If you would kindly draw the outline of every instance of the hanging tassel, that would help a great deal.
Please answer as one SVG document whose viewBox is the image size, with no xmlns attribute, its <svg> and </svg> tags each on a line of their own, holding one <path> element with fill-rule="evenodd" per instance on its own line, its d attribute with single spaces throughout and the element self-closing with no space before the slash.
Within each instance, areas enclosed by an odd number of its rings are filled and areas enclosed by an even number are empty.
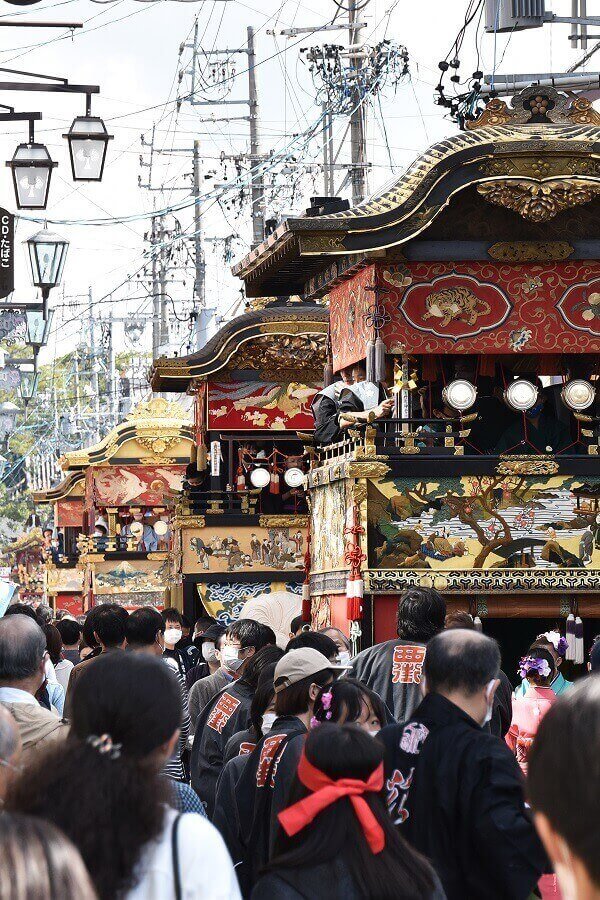
<svg viewBox="0 0 600 900">
<path fill-rule="evenodd" d="M 575 617 L 572 613 L 568 615 L 566 622 L 566 636 L 567 647 L 565 655 L 565 660 L 570 661 L 574 661 L 575 657 Z"/>
<path fill-rule="evenodd" d="M 237 492 L 243 492 L 247 490 L 246 480 L 244 470 L 242 466 L 239 466 L 237 471 L 236 484 L 236 488 Z"/>
<path fill-rule="evenodd" d="M 273 495 L 279 495 L 280 491 L 279 471 L 275 462 L 273 462 L 271 470 L 271 475 L 270 479 L 269 492 Z"/>
<path fill-rule="evenodd" d="M 583 664 L 584 660 L 584 649 L 583 626 L 582 620 L 578 615 L 575 620 L 574 632 L 575 636 L 574 658 L 574 662 L 577 666 Z"/>
<path fill-rule="evenodd" d="M 375 343 L 372 339 L 368 339 L 366 346 L 366 380 L 370 382 L 375 382 Z"/>
<path fill-rule="evenodd" d="M 324 368 L 323 381 L 323 386 L 327 387 L 334 383 L 334 374 L 332 362 L 328 361 Z"/>
<path fill-rule="evenodd" d="M 378 382 L 384 381 L 386 373 L 385 368 L 386 347 L 384 342 L 380 336 L 378 335 L 375 342 L 374 353 L 374 377 L 373 381 Z"/>
<path fill-rule="evenodd" d="M 362 578 L 351 570 L 346 583 L 347 617 L 348 621 L 359 621 L 362 617 L 362 600 L 364 589 L 364 583 Z"/>
<path fill-rule="evenodd" d="M 302 586 L 302 620 L 305 622 L 311 622 L 311 608 L 310 585 L 306 580 Z"/>
<path fill-rule="evenodd" d="M 474 625 L 476 630 L 480 632 L 482 632 L 482 621 L 479 615 L 474 616 Z"/>
</svg>

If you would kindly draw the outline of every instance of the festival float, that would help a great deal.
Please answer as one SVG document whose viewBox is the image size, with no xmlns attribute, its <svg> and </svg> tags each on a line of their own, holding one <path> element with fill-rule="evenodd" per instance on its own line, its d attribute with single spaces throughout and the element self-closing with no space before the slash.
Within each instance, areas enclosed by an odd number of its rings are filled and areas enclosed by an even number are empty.
<svg viewBox="0 0 600 900">
<path fill-rule="evenodd" d="M 193 430 L 189 414 L 177 403 L 155 398 L 139 405 L 95 446 L 66 453 L 59 461 L 66 477 L 60 484 L 35 499 L 53 503 L 56 527 L 62 536 L 62 549 L 47 565 L 48 592 L 60 607 L 63 579 L 71 579 L 76 571 L 81 579 L 81 595 L 84 610 L 104 602 L 116 602 L 129 609 L 147 606 L 160 608 L 181 603 L 177 585 L 170 578 L 169 552 L 172 538 L 171 526 L 193 444 Z"/>
<path fill-rule="evenodd" d="M 51 510 L 43 530 L 43 561 L 45 574 L 46 600 L 55 611 L 64 610 L 73 615 L 81 615 L 85 608 L 83 591 L 84 579 L 83 569 L 78 565 L 79 557 L 78 542 L 84 528 L 85 473 L 81 471 L 68 472 L 59 484 L 44 491 L 35 491 L 31 497 L 38 508 L 48 506 Z"/>
<path fill-rule="evenodd" d="M 45 541 L 40 527 L 32 527 L 3 548 L 2 554 L 3 560 L 7 564 L 2 568 L 7 570 L 8 581 L 18 586 L 18 601 L 36 606 L 46 599 Z"/>
<path fill-rule="evenodd" d="M 329 212 L 326 200 L 318 213 L 288 219 L 234 268 L 250 298 L 299 293 L 306 302 L 329 297 L 329 362 L 336 375 L 357 363 L 366 363 L 368 380 L 378 381 L 393 401 L 391 416 L 367 422 L 350 421 L 334 442 L 317 447 L 307 480 L 311 509 L 310 609 L 314 626 L 336 625 L 352 633 L 359 648 L 394 636 L 397 597 L 410 586 L 434 586 L 444 592 L 450 607 L 470 610 L 511 656 L 547 621 L 566 621 L 570 659 L 583 660 L 582 628 L 591 638 L 600 615 L 600 395 L 600 238 L 597 225 L 600 208 L 600 117 L 587 99 L 533 86 L 514 96 L 510 105 L 495 97 L 467 129 L 427 149 L 394 184 L 355 207 Z"/>
<path fill-rule="evenodd" d="M 308 513 L 304 485 L 310 459 L 298 434 L 313 432 L 311 401 L 322 385 L 328 325 L 328 311 L 321 303 L 267 298 L 223 327 L 200 351 L 185 357 L 161 358 L 155 362 L 151 380 L 153 391 L 189 393 L 195 400 L 195 456 L 188 472 L 183 498 L 173 525 L 173 577 L 182 583 L 185 612 L 191 617 L 207 612 L 226 624 L 237 617 L 245 603 L 245 614 L 259 617 L 262 611 L 275 624 L 300 612 L 307 553 Z"/>
</svg>

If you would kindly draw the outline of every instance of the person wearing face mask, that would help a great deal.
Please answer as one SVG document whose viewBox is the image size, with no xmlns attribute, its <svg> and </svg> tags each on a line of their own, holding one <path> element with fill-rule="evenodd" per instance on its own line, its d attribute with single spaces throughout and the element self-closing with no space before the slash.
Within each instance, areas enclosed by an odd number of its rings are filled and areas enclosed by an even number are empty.
<svg viewBox="0 0 600 900">
<path fill-rule="evenodd" d="M 217 784 L 213 823 L 223 836 L 230 851 L 237 859 L 241 858 L 243 851 L 242 830 L 236 798 L 236 786 L 249 755 L 263 736 L 270 732 L 277 716 L 274 710 L 274 687 L 273 680 L 275 664 L 271 664 L 263 670 L 251 705 L 250 716 L 251 721 L 248 729 L 233 735 L 226 747 L 225 756 L 226 762 L 219 776 Z"/>
<path fill-rule="evenodd" d="M 338 661 L 342 664 L 349 666 L 351 658 L 350 648 L 350 642 L 347 636 L 339 629 L 335 627 L 329 627 L 323 629 L 319 632 L 331 638 L 335 643 L 338 649 Z"/>
<path fill-rule="evenodd" d="M 277 717 L 270 731 L 264 735 L 247 759 L 235 787 L 235 805 L 240 826 L 239 841 L 229 849 L 234 861 L 244 896 L 248 895 L 261 870 L 271 855 L 278 826 L 277 815 L 285 806 L 290 786 L 296 771 L 313 712 L 314 703 L 320 689 L 331 683 L 344 669 L 310 646 L 286 652 L 275 666 L 274 675 L 275 709 Z"/>
<path fill-rule="evenodd" d="M 215 625 L 211 631 L 212 641 L 206 641 L 203 645 L 202 655 L 206 654 L 208 665 L 215 670 L 192 684 L 189 693 L 189 705 L 192 722 L 192 733 L 196 734 L 196 723 L 201 712 L 213 697 L 227 685 L 235 680 L 235 675 L 226 668 L 221 661 L 221 654 L 226 637 L 226 629 Z"/>
<path fill-rule="evenodd" d="M 542 721 L 530 751 L 527 782 L 527 794 L 533 810 L 535 824 L 552 862 L 562 900 L 597 900 L 600 896 L 600 842 L 598 830 L 598 798 L 600 794 L 600 768 L 598 764 L 598 748 L 600 744 L 600 677 L 593 675 L 578 682 L 571 691 L 559 697 Z"/>
<path fill-rule="evenodd" d="M 496 641 L 473 630 L 453 629 L 442 632 L 428 642 L 424 665 L 424 698 L 405 723 L 384 728 L 378 738 L 384 743 L 387 802 L 392 819 L 408 842 L 432 862 L 449 900 L 526 900 L 548 864 L 525 805 L 521 771 L 506 744 L 483 728 L 492 717 L 494 695 L 499 683 L 500 653 Z"/>
<path fill-rule="evenodd" d="M 182 716 L 178 744 L 172 756 L 166 763 L 164 769 L 164 774 L 180 784 L 186 780 L 185 764 L 187 749 L 187 742 L 190 731 L 190 716 L 188 706 L 188 696 L 184 680 L 171 659 L 164 656 L 164 634 L 165 628 L 162 616 L 156 609 L 143 607 L 136 610 L 130 614 L 126 623 L 127 650 L 134 653 L 140 653 L 161 658 L 166 666 L 173 672 L 177 679 L 181 694 Z"/>
<path fill-rule="evenodd" d="M 226 627 L 218 623 L 212 621 L 204 626 L 200 626 L 196 622 L 193 642 L 200 654 L 199 660 L 186 674 L 186 685 L 189 691 L 195 683 L 215 673 L 221 666 L 220 658 L 217 645 L 219 639 L 226 632 Z"/>
<path fill-rule="evenodd" d="M 191 784 L 206 805 L 207 813 L 212 816 L 217 779 L 223 765 L 225 746 L 232 735 L 248 727 L 251 702 L 262 670 L 281 656 L 283 652 L 275 646 L 275 634 L 269 627 L 250 619 L 241 619 L 231 625 L 227 631 L 221 653 L 222 664 L 234 679 L 209 701 L 196 720 L 191 763 Z"/>
<path fill-rule="evenodd" d="M 173 660 L 176 664 L 178 671 L 184 679 L 188 670 L 194 663 L 180 646 L 183 636 L 183 622 L 182 617 L 178 610 L 171 608 L 167 608 L 161 613 L 165 627 L 163 636 L 164 640 L 164 656 Z"/>
</svg>

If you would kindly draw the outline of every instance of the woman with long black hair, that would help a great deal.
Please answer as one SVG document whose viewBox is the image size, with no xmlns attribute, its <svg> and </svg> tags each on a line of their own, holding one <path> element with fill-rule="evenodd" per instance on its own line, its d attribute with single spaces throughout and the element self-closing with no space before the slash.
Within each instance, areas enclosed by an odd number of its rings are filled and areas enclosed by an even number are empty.
<svg viewBox="0 0 600 900">
<path fill-rule="evenodd" d="M 178 814 L 169 807 L 169 787 L 161 773 L 179 738 L 182 713 L 181 691 L 177 679 L 161 659 L 138 653 L 101 654 L 83 673 L 73 692 L 71 734 L 57 748 L 40 755 L 11 787 L 5 808 L 46 819 L 62 830 L 80 852 L 101 900 L 177 900 L 181 897 L 239 900 L 240 895 L 234 870 L 222 838 L 208 821 L 195 813 Z"/>
<path fill-rule="evenodd" d="M 252 900 L 316 900 L 325 896 L 330 900 L 443 900 L 445 895 L 438 879 L 428 862 L 411 848 L 398 833 L 387 812 L 381 793 L 383 785 L 383 746 L 357 725 L 338 726 L 324 723 L 309 733 L 289 797 L 289 805 L 279 816 L 280 827 L 276 839 L 273 857 L 252 892 Z"/>
</svg>

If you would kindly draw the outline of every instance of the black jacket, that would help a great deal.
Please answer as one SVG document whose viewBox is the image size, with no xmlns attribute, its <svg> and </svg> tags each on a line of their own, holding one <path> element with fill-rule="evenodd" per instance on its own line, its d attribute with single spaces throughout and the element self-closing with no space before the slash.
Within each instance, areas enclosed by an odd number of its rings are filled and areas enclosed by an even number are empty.
<svg viewBox="0 0 600 900">
<path fill-rule="evenodd" d="M 235 786 L 235 797 L 236 813 L 240 826 L 240 841 L 243 863 L 236 869 L 242 892 L 248 896 L 261 868 L 267 863 L 272 852 L 278 825 L 277 814 L 286 807 L 290 788 L 301 754 L 306 734 L 306 727 L 296 716 L 277 718 L 272 728 L 260 741 L 247 759 Z M 232 847 L 232 852 L 238 852 L 239 847 Z"/>
<path fill-rule="evenodd" d="M 421 701 L 422 693 L 420 686 L 422 667 L 425 656 L 425 645 L 397 638 L 377 645 L 360 652 L 353 660 L 349 675 L 361 681 L 378 694 L 396 720 L 403 721 L 408 717 Z"/>
<path fill-rule="evenodd" d="M 387 726 L 379 735 L 385 746 L 385 785 L 390 813 L 406 839 L 431 861 L 439 876 L 449 900 L 526 900 L 547 865 L 544 852 L 525 808 L 521 773 L 513 755 L 504 742 L 483 729 L 464 712 L 439 694 L 428 694 L 405 725 Z"/>
<path fill-rule="evenodd" d="M 359 892 L 350 872 L 342 859 L 332 859 L 331 861 L 310 867 L 294 868 L 276 868 L 261 877 L 252 891 L 251 900 L 324 900 L 379 900 L 374 896 L 367 897 Z M 429 900 L 445 900 L 445 895 L 438 881 L 430 895 Z M 402 894 L 398 892 L 398 900 L 402 900 Z"/>
<path fill-rule="evenodd" d="M 250 708 L 253 695 L 252 688 L 241 681 L 225 686 L 219 693 L 215 695 L 202 711 L 197 720 L 191 759 L 191 785 L 205 804 L 208 816 L 212 819 L 217 780 L 224 764 L 225 748 L 229 740 L 236 732 L 246 729 L 250 723 Z"/>
</svg>

